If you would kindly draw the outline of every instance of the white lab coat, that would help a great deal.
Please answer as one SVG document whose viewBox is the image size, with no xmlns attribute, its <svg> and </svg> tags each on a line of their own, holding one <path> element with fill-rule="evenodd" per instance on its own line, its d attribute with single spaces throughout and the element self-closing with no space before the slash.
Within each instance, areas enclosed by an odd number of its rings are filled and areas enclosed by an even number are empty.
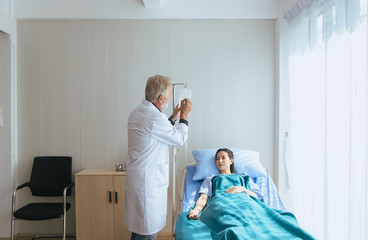
<svg viewBox="0 0 368 240">
<path fill-rule="evenodd" d="M 126 195 L 125 224 L 129 231 L 144 235 L 150 235 L 158 232 L 166 225 L 167 205 L 167 189 L 169 182 L 169 160 L 168 145 L 183 145 L 187 139 L 188 135 L 188 126 L 180 122 L 176 128 L 168 121 L 168 117 L 149 101 L 143 100 L 141 104 L 132 111 L 129 117 L 128 124 L 128 156 L 126 168 L 126 188 L 125 186 Z"/>
</svg>

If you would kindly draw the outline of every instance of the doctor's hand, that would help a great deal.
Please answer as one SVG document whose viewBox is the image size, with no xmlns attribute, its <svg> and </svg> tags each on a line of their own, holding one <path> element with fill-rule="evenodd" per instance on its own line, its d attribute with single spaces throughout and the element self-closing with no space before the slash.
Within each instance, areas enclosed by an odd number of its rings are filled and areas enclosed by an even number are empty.
<svg viewBox="0 0 368 240">
<path fill-rule="evenodd" d="M 172 115 L 172 116 L 174 119 L 178 119 L 180 111 L 180 108 L 178 103 L 177 106 L 176 106 Z"/>
<path fill-rule="evenodd" d="M 190 211 L 189 214 L 189 218 L 195 220 L 197 220 L 199 217 L 199 211 L 195 209 L 194 209 Z"/>
<path fill-rule="evenodd" d="M 180 112 L 180 118 L 183 119 L 187 120 L 188 115 L 189 113 L 192 109 L 192 104 L 190 100 L 188 99 L 184 99 L 181 101 Z"/>
</svg>

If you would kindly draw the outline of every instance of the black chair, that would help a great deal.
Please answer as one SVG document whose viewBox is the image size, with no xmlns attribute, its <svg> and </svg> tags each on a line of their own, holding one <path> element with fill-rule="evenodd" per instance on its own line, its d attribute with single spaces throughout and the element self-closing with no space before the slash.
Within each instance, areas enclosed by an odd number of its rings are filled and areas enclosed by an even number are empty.
<svg viewBox="0 0 368 240">
<path fill-rule="evenodd" d="M 59 219 L 63 220 L 63 235 L 38 235 L 31 238 L 31 239 L 40 238 L 60 238 L 64 239 L 71 237 L 75 238 L 75 235 L 66 236 L 66 214 L 72 205 L 65 200 L 71 193 L 71 188 L 75 185 L 72 181 L 72 158 L 63 156 L 43 156 L 41 157 L 35 157 L 34 160 L 30 181 L 19 186 L 14 190 L 12 200 L 11 232 L 11 240 L 14 240 L 14 223 L 16 219 L 31 220 L 38 220 Z M 31 203 L 15 211 L 15 203 L 17 191 L 25 187 L 29 187 L 33 196 L 54 197 L 63 197 L 63 202 L 44 203 L 44 202 Z"/>
</svg>

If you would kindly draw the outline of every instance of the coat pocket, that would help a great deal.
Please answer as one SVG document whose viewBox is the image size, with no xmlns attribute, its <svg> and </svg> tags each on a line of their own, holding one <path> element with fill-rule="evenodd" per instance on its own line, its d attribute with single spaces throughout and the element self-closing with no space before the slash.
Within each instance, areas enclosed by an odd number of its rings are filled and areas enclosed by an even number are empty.
<svg viewBox="0 0 368 240">
<path fill-rule="evenodd" d="M 167 188 L 169 184 L 169 164 L 167 163 L 158 163 L 160 164 L 156 164 L 156 176 L 157 182 L 156 180 L 157 186 L 158 188 L 165 187 Z"/>
</svg>

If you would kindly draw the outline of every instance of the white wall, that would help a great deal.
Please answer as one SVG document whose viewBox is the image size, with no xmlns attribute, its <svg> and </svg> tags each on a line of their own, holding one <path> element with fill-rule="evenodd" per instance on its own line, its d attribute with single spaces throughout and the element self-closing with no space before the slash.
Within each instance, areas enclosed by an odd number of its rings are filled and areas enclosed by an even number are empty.
<svg viewBox="0 0 368 240">
<path fill-rule="evenodd" d="M 10 232 L 10 222 L 11 202 L 11 198 L 13 186 L 12 166 L 11 157 L 11 85 L 11 42 L 10 35 L 0 31 L 0 109 L 2 109 L 3 127 L 0 126 L 0 159 L 1 163 L 0 172 L 1 179 L 0 180 L 0 201 L 1 205 L 0 212 L 0 236 L 7 236 Z"/>
<path fill-rule="evenodd" d="M 0 0 L 0 30 L 9 34 L 11 31 L 11 25 L 10 8 L 10 1 L 8 0 Z"/>
<path fill-rule="evenodd" d="M 0 31 L 6 32 L 7 33 L 13 36 L 16 30 L 16 24 L 14 16 L 14 1 L 12 0 L 0 0 Z"/>
<path fill-rule="evenodd" d="M 16 127 L 14 123 L 14 100 L 14 88 L 12 87 L 15 83 L 15 56 L 16 36 L 15 32 L 16 28 L 16 23 L 13 16 L 13 0 L 0 0 L 0 109 L 2 109 L 3 127 L 0 126 L 0 158 L 1 162 L 0 175 L 0 201 L 1 205 L 0 210 L 0 236 L 8 236 L 10 232 L 11 202 L 12 190 L 13 190 L 16 170 L 14 167 L 15 162 L 14 157 L 15 150 L 12 141 L 15 141 L 14 135 Z"/>
<path fill-rule="evenodd" d="M 80 0 L 15 0 L 15 17 L 18 19 L 38 19 L 42 18 L 51 19 L 274 19 L 278 17 L 278 10 L 279 0 L 234 0 L 230 1 L 222 0 L 161 0 L 161 8 L 145 8 L 142 0 Z"/>
<path fill-rule="evenodd" d="M 73 173 L 87 167 L 112 167 L 115 163 L 124 162 L 127 154 L 127 137 L 126 126 L 129 113 L 144 97 L 144 88 L 147 77 L 157 74 L 172 76 L 174 82 L 186 82 L 191 90 L 194 107 L 189 119 L 190 135 L 188 142 L 188 156 L 193 149 L 212 147 L 239 147 L 260 151 L 262 164 L 274 174 L 274 124 L 275 22 L 271 20 L 86 20 L 40 21 L 18 21 L 18 95 L 19 183 L 29 180 L 33 156 L 39 155 L 71 155 L 73 159 Z M 61 228 L 50 222 L 47 228 L 23 222 L 20 226 L 21 232 L 37 232 L 56 231 Z M 21 193 L 25 199 L 29 198 L 29 191 Z M 164 231 L 171 231 L 170 223 Z M 67 231 L 74 231 L 73 227 Z"/>
</svg>

